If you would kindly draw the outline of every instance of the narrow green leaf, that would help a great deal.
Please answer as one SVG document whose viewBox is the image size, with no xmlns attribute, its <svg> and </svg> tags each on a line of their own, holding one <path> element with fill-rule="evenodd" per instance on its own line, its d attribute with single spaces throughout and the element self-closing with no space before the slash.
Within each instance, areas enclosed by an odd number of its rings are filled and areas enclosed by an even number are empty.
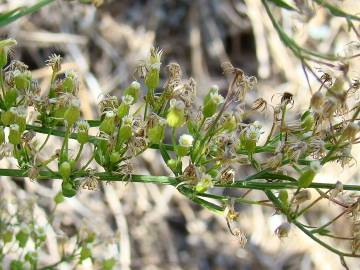
<svg viewBox="0 0 360 270">
<path fill-rule="evenodd" d="M 285 1 L 283 0 L 268 0 L 277 6 L 283 8 L 287 9 L 288 10 L 296 11 L 297 10 Z"/>
</svg>

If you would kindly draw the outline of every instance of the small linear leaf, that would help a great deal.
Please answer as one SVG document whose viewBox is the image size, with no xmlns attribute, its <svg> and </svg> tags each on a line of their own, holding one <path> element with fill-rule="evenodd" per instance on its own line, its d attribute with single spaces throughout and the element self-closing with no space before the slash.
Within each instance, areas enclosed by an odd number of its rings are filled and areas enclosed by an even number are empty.
<svg viewBox="0 0 360 270">
<path fill-rule="evenodd" d="M 294 11 L 297 10 L 285 1 L 283 0 L 268 0 L 273 3 L 277 6 L 282 8 L 286 8 L 285 9 Z"/>
</svg>

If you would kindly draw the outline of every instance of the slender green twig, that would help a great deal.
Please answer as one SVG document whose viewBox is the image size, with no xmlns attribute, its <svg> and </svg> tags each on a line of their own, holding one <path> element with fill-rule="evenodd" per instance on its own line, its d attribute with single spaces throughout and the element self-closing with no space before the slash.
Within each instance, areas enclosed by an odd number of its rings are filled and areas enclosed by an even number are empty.
<svg viewBox="0 0 360 270">
<path fill-rule="evenodd" d="M 43 7 L 55 1 L 56 0 L 39 0 L 37 3 L 31 6 L 20 7 L 13 10 L 12 11 L 0 14 L 0 27 L 4 26 L 24 16 L 35 12 L 39 10 Z"/>
</svg>

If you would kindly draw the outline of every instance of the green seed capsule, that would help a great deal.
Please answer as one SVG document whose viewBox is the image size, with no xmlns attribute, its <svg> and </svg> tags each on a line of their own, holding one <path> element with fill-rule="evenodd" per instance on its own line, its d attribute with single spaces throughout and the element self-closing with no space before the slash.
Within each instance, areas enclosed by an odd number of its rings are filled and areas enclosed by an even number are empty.
<svg viewBox="0 0 360 270">
<path fill-rule="evenodd" d="M 99 129 L 100 131 L 105 133 L 109 135 L 110 135 L 114 132 L 115 126 L 115 117 L 114 113 L 110 112 L 108 112 L 105 117 L 103 121 L 101 123 L 99 127 Z"/>
<path fill-rule="evenodd" d="M 170 127 L 175 128 L 179 127 L 184 123 L 185 119 L 184 112 L 183 110 L 179 110 L 175 108 L 170 110 L 169 110 L 166 121 Z"/>
<path fill-rule="evenodd" d="M 69 181 L 63 181 L 62 186 L 62 193 L 64 197 L 72 197 L 76 195 L 76 190 L 73 186 Z"/>
<path fill-rule="evenodd" d="M 132 104 L 136 102 L 138 100 L 140 88 L 140 83 L 136 82 L 138 81 L 133 81 L 124 91 L 124 96 L 130 95 L 133 99 L 131 103 Z"/>
<path fill-rule="evenodd" d="M 1 120 L 4 125 L 8 125 L 12 124 L 15 118 L 15 116 L 13 112 L 9 111 L 4 111 L 6 112 L 2 112 L 1 116 Z"/>
<path fill-rule="evenodd" d="M 77 77 L 75 73 L 71 71 L 66 73 L 66 77 L 62 80 L 61 85 L 63 93 L 64 92 L 73 93 L 77 84 Z"/>
<path fill-rule="evenodd" d="M 237 126 L 237 124 L 236 119 L 234 115 L 227 117 L 223 124 L 223 129 L 228 132 L 231 132 L 235 130 Z"/>
<path fill-rule="evenodd" d="M 80 110 L 78 106 L 71 105 L 65 112 L 64 115 L 64 119 L 69 127 L 73 125 L 80 117 Z"/>
<path fill-rule="evenodd" d="M 302 188 L 306 188 L 309 187 L 313 180 L 316 174 L 316 172 L 311 169 L 309 169 L 302 173 L 298 180 L 298 186 Z"/>
<path fill-rule="evenodd" d="M 64 162 L 63 161 L 59 167 L 59 173 L 64 180 L 69 179 L 69 178 L 71 174 L 71 164 L 69 162 L 65 161 Z"/>
<path fill-rule="evenodd" d="M 21 134 L 22 133 L 26 130 L 26 119 L 25 117 L 16 115 L 15 117 L 15 121 L 14 122 L 19 126 L 19 130 Z"/>
<path fill-rule="evenodd" d="M 121 156 L 119 152 L 112 152 L 110 156 L 110 161 L 113 165 L 114 164 L 120 161 L 121 157 Z"/>
<path fill-rule="evenodd" d="M 145 78 L 144 82 L 146 86 L 149 90 L 153 90 L 154 89 L 158 86 L 159 82 L 159 70 L 155 68 L 151 68 L 147 73 L 145 77 Z"/>
<path fill-rule="evenodd" d="M 82 132 L 78 132 L 77 135 L 77 140 L 80 144 L 84 144 L 88 142 L 89 138 L 89 137 L 88 133 Z"/>
<path fill-rule="evenodd" d="M 173 171 L 175 171 L 177 167 L 178 163 L 175 159 L 171 159 L 167 161 L 167 166 Z"/>
<path fill-rule="evenodd" d="M 14 77 L 14 81 L 16 89 L 21 90 L 25 90 L 31 87 L 32 76 L 30 71 L 25 71 L 23 72 L 15 72 Z"/>
<path fill-rule="evenodd" d="M 284 206 L 288 206 L 288 192 L 285 190 L 281 190 L 279 193 L 278 197 L 280 201 L 281 201 Z"/>
<path fill-rule="evenodd" d="M 10 124 L 10 129 L 8 137 L 9 143 L 13 144 L 14 145 L 19 144 L 21 141 L 21 134 L 19 128 L 20 127 L 16 124 L 12 124 L 11 126 Z"/>
<path fill-rule="evenodd" d="M 132 132 L 131 127 L 127 125 L 123 125 L 119 130 L 119 137 L 121 141 L 125 141 L 129 140 L 132 135 Z"/>
<path fill-rule="evenodd" d="M 181 146 L 182 145 L 177 145 L 179 146 L 176 146 L 175 150 L 177 155 L 181 157 L 186 156 L 188 154 L 189 150 L 189 148 Z"/>
<path fill-rule="evenodd" d="M 117 113 L 117 114 L 119 118 L 120 119 L 127 115 L 129 113 L 129 109 L 130 107 L 127 103 L 126 105 L 123 101 L 123 104 L 122 102 L 118 108 Z"/>
<path fill-rule="evenodd" d="M 217 104 L 216 104 L 210 100 L 204 105 L 203 110 L 203 116 L 206 118 L 213 116 L 215 113 L 217 108 Z"/>
<path fill-rule="evenodd" d="M 10 108 L 11 107 L 15 104 L 17 97 L 18 93 L 17 95 L 17 90 L 14 88 L 12 88 L 8 90 L 5 95 L 4 100 L 6 108 Z"/>
<path fill-rule="evenodd" d="M 160 125 L 158 125 L 149 129 L 147 133 L 150 144 L 158 144 L 163 140 L 164 134 L 164 127 Z"/>
<path fill-rule="evenodd" d="M 308 114 L 308 115 L 304 117 L 301 121 L 301 126 L 306 132 L 311 130 L 313 126 L 315 121 L 314 118 L 312 114 Z"/>
</svg>

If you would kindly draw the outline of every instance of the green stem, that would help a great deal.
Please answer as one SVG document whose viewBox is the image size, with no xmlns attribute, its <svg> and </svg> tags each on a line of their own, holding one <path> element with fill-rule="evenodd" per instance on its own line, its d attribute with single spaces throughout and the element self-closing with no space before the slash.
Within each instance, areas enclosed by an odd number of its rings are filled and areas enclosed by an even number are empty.
<svg viewBox="0 0 360 270">
<path fill-rule="evenodd" d="M 214 187 L 239 188 L 261 190 L 266 191 L 284 189 L 296 189 L 298 187 L 296 182 L 259 182 L 251 181 L 249 180 L 262 179 L 276 179 L 277 175 L 265 174 L 262 175 L 256 174 L 242 180 L 238 180 L 234 183 L 226 184 L 217 183 Z M 168 185 L 178 185 L 180 180 L 174 177 L 162 176 L 133 175 L 132 175 L 132 182 L 153 183 Z M 124 181 L 124 175 L 118 174 L 112 174 L 105 172 L 99 172 L 94 175 L 100 178 L 98 180 L 107 181 Z M 0 176 L 23 177 L 27 177 L 27 171 L 20 169 L 0 169 Z M 40 171 L 39 176 L 39 180 L 62 179 L 58 173 L 54 173 L 47 171 Z M 308 188 L 334 189 L 337 184 L 329 183 L 315 183 L 317 182 L 311 184 Z M 343 190 L 360 191 L 360 185 L 343 185 Z M 82 170 L 73 173 L 73 177 L 82 177 L 89 176 L 90 174 Z M 278 174 L 279 178 L 282 179 L 286 176 Z"/>
<path fill-rule="evenodd" d="M 56 0 L 40 0 L 35 4 L 31 6 L 27 7 L 20 7 L 13 10 L 4 14 L 0 15 L 0 27 L 4 26 L 18 19 L 23 16 L 30 14 L 37 11 L 43 7 L 55 1 Z"/>
</svg>

